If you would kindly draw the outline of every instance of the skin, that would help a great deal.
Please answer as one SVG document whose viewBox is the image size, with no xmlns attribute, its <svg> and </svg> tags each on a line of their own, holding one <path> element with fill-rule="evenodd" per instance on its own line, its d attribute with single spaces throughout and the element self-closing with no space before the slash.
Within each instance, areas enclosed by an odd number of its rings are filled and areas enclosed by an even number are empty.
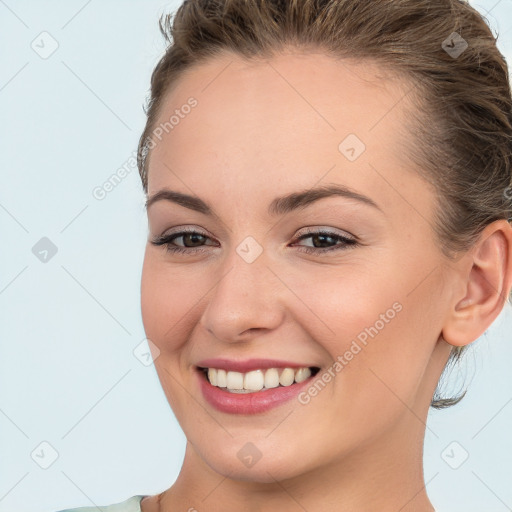
<svg viewBox="0 0 512 512">
<path fill-rule="evenodd" d="M 488 225 L 475 247 L 451 262 L 443 255 L 432 231 L 435 192 L 423 181 L 403 155 L 408 86 L 371 63 L 337 62 L 326 56 L 289 51 L 267 60 L 246 61 L 228 52 L 188 71 L 167 96 L 157 124 L 165 121 L 193 95 L 198 106 L 156 144 L 150 155 L 148 197 L 165 188 L 197 196 L 211 205 L 219 218 L 210 217 L 162 199 L 148 208 L 149 236 L 144 259 L 141 292 L 143 322 L 163 390 L 187 438 L 185 459 L 178 478 L 166 492 L 142 500 L 142 512 L 185 510 L 216 512 L 247 511 L 433 511 L 423 480 L 423 443 L 430 400 L 452 347 L 465 345 L 477 339 L 500 313 L 511 287 L 512 229 L 505 220 Z M 396 302 L 403 307 L 323 389 L 305 405 L 294 400 L 261 414 L 248 416 L 220 413 L 203 400 L 194 371 L 195 363 L 207 357 L 290 359 L 321 367 L 320 375 L 348 350 L 356 336 L 374 323 Z M 347 197 L 329 197 L 287 215 L 269 216 L 266 208 L 276 196 L 333 183 L 348 187 L 374 200 L 382 211 Z M 202 254 L 174 254 L 150 243 L 157 236 L 189 226 L 206 235 Z M 306 254 L 301 247 L 322 247 L 317 238 L 296 239 L 307 228 L 326 228 L 358 240 L 361 244 L 326 253 Z M 340 142 L 351 132 L 364 142 L 367 149 L 352 163 L 338 149 Z M 235 250 L 250 235 L 264 250 L 254 262 L 248 264 Z M 245 467 L 236 454 L 250 441 L 263 455 L 253 467 Z M 198 244 L 185 237 L 173 240 L 176 245 L 190 247 Z M 330 239 L 323 248 L 343 244 Z"/>
</svg>

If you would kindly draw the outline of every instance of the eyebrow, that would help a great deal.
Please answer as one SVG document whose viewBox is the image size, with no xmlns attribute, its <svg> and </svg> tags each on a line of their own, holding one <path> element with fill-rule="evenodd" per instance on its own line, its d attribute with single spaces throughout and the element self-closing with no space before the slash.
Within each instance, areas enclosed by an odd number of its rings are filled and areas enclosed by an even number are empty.
<svg viewBox="0 0 512 512">
<path fill-rule="evenodd" d="M 276 198 L 269 204 L 268 211 L 269 215 L 273 216 L 282 215 L 300 209 L 304 208 L 321 199 L 329 197 L 338 196 L 356 200 L 363 204 L 368 205 L 382 212 L 382 209 L 371 199 L 347 187 L 339 185 L 328 185 L 292 193 Z M 151 196 L 146 202 L 146 209 L 156 202 L 163 200 L 169 201 L 198 212 L 210 216 L 217 216 L 210 205 L 198 197 L 190 195 L 164 188 Z"/>
</svg>

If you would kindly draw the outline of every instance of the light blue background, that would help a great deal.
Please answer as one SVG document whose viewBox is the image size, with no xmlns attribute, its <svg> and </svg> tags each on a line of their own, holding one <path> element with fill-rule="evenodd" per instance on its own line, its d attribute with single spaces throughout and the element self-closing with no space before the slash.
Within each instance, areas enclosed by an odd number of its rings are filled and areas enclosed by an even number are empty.
<svg viewBox="0 0 512 512">
<path fill-rule="evenodd" d="M 172 485 L 181 467 L 185 440 L 162 391 L 153 366 L 144 366 L 132 353 L 145 338 L 140 313 L 140 275 L 147 228 L 142 189 L 136 168 L 132 166 L 126 178 L 100 202 L 91 193 L 133 157 L 146 118 L 141 107 L 148 92 L 150 73 L 165 48 L 156 23 L 161 12 L 172 12 L 179 3 L 156 1 L 89 1 L 45 2 L 0 0 L 0 130 L 2 186 L 0 190 L 1 255 L 0 288 L 0 512 L 47 512 L 70 507 L 113 504 L 136 494 L 155 494 Z M 468 396 L 454 409 L 430 412 L 425 446 L 425 477 L 429 494 L 439 512 L 497 512 L 512 510 L 512 371 L 512 315 L 509 306 L 466 357 L 463 374 L 470 386 Z M 512 1 L 492 1 L 473 3 L 500 33 L 499 47 L 512 62 Z M 60 45 L 54 54 L 43 60 L 30 46 L 42 31 L 47 31 Z M 468 460 L 456 471 L 440 455 L 454 440 L 470 454 Z M 58 452 L 58 459 L 47 469 L 42 469 L 30 455 L 45 440 Z M 38 261 L 31 249 L 42 237 L 49 237 L 59 250 L 47 264 Z M 451 455 L 456 459 L 462 453 L 457 445 Z"/>
</svg>

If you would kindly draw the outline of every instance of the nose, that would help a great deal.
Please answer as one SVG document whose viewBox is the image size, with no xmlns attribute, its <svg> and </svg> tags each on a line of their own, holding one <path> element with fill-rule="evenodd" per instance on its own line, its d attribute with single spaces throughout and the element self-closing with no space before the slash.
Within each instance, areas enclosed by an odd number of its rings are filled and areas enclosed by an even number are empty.
<svg viewBox="0 0 512 512">
<path fill-rule="evenodd" d="M 225 342 L 234 342 L 247 341 L 255 337 L 259 337 L 266 331 L 276 329 L 283 320 L 285 294 L 283 285 L 269 267 L 263 253 L 255 261 L 248 263 L 234 250 L 232 256 L 225 261 L 219 273 L 219 279 L 217 283 L 207 296 L 207 303 L 200 322 L 209 333 L 219 340 Z"/>
</svg>

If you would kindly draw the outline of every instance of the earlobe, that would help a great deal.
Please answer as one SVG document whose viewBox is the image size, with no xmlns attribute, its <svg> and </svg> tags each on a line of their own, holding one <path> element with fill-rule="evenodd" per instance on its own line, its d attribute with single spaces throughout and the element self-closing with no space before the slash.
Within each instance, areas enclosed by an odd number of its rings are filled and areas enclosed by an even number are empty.
<svg viewBox="0 0 512 512">
<path fill-rule="evenodd" d="M 442 331 L 442 335 L 445 341 L 454 346 L 464 346 L 478 339 L 489 327 L 502 310 L 512 286 L 512 227 L 504 218 L 487 225 L 478 240 L 470 251 L 471 259 L 469 270 L 462 274 L 465 294 L 461 297 L 453 297 L 454 301 Z"/>
</svg>

